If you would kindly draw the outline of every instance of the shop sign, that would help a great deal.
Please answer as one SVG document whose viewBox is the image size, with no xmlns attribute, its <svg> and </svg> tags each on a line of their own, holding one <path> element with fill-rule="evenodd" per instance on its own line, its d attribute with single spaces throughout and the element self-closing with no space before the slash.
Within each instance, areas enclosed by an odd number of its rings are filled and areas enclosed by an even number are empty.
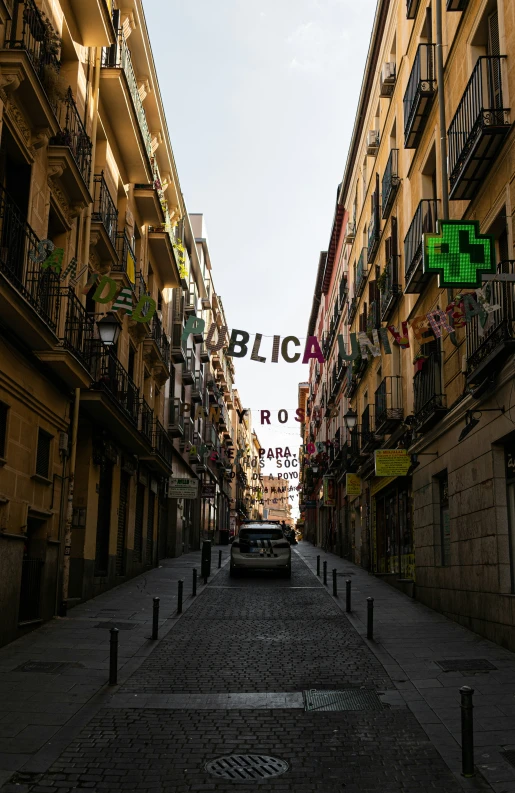
<svg viewBox="0 0 515 793">
<path fill-rule="evenodd" d="M 379 477 L 385 477 L 406 476 L 411 466 L 411 459 L 406 450 L 402 449 L 385 449 L 375 451 L 375 475 Z"/>
<path fill-rule="evenodd" d="M 216 483 L 204 483 L 202 487 L 202 498 L 212 498 L 216 497 Z"/>
<path fill-rule="evenodd" d="M 187 478 L 180 478 L 170 477 L 169 498 L 196 499 L 198 496 L 198 480 Z"/>
<path fill-rule="evenodd" d="M 327 507 L 332 507 L 336 505 L 335 490 L 335 481 L 333 477 L 323 477 L 323 505 Z"/>
<path fill-rule="evenodd" d="M 346 476 L 346 494 L 349 496 L 361 495 L 362 490 L 361 487 L 361 478 L 355 474 L 347 473 Z"/>
</svg>

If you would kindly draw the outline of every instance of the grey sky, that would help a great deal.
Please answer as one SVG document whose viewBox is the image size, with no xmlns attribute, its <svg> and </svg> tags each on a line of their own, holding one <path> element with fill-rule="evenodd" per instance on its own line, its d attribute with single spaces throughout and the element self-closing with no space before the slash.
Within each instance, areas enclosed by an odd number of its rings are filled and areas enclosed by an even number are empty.
<svg viewBox="0 0 515 793">
<path fill-rule="evenodd" d="M 230 327 L 254 333 L 305 336 L 320 250 L 327 248 L 338 184 L 342 178 L 372 26 L 376 0 L 174 0 L 146 0 L 145 9 L 181 185 L 189 211 L 205 214 L 216 288 L 222 297 Z M 299 448 L 298 424 L 293 421 L 298 382 L 307 378 L 308 366 L 270 362 L 272 338 L 264 338 L 261 353 L 269 360 L 264 364 L 250 361 L 250 357 L 236 361 L 236 384 L 245 407 L 274 409 L 271 429 L 262 428 L 256 411 L 253 423 L 263 446 L 289 445 L 293 452 Z M 291 408 L 289 423 L 281 428 L 276 416 L 279 408 Z"/>
</svg>

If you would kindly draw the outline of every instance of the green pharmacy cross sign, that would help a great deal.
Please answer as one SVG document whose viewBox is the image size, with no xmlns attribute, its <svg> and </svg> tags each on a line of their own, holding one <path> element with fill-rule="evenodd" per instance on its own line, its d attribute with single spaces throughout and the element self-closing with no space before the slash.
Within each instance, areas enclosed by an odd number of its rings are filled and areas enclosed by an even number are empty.
<svg viewBox="0 0 515 793">
<path fill-rule="evenodd" d="M 439 274 L 439 287 L 478 288 L 482 286 L 482 273 L 496 273 L 494 237 L 480 234 L 478 221 L 438 221 L 438 234 L 423 234 L 423 273 L 428 274 Z"/>
</svg>

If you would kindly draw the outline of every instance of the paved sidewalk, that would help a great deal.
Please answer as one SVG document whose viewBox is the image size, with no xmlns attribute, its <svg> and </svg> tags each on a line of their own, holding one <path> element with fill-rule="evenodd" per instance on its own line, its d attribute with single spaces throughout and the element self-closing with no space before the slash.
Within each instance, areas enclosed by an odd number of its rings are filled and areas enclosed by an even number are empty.
<svg viewBox="0 0 515 793">
<path fill-rule="evenodd" d="M 187 610 L 197 599 L 192 598 L 192 569 L 196 566 L 198 573 L 198 598 L 206 589 L 200 577 L 200 551 L 161 561 L 160 566 L 70 610 L 66 618 L 56 618 L 18 640 L 0 649 L 0 786 L 19 769 L 39 771 L 49 765 L 82 726 L 87 723 L 98 706 L 88 705 L 99 693 L 109 697 L 109 627 L 119 627 L 119 683 L 124 683 L 158 644 L 150 640 L 152 629 L 153 597 L 160 597 L 160 620 L 159 639 L 163 638 L 177 621 L 178 579 L 184 579 L 183 611 Z M 17 671 L 20 666 L 34 661 L 39 662 L 70 664 L 59 669 L 57 674 L 39 671 Z M 223 566 L 229 558 L 230 547 L 220 548 L 215 546 L 213 550 L 210 582 L 218 572 L 218 553 L 222 550 Z"/>
<path fill-rule="evenodd" d="M 515 768 L 507 762 L 503 752 L 511 750 L 515 758 L 515 655 L 452 621 L 403 594 L 388 584 L 351 563 L 302 541 L 297 547 L 298 552 L 312 570 L 316 572 L 316 556 L 320 554 L 322 566 L 325 559 L 328 569 L 328 590 L 332 593 L 332 569 L 338 572 L 338 605 L 345 611 L 345 579 L 352 580 L 352 613 L 347 616 L 379 659 L 406 703 L 455 775 L 459 776 L 461 769 L 461 724 L 459 687 L 466 685 L 474 689 L 474 723 L 475 763 L 496 793 L 515 793 Z M 495 666 L 495 670 L 477 673 L 444 672 L 436 662 L 450 659 L 485 659 Z M 374 641 L 366 641 L 367 597 L 374 597 Z"/>
</svg>

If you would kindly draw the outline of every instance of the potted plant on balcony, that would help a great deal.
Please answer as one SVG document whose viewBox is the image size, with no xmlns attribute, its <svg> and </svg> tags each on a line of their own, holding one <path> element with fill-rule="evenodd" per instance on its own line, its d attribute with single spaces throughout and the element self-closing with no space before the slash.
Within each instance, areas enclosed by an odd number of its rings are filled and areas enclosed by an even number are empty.
<svg viewBox="0 0 515 793">
<path fill-rule="evenodd" d="M 388 265 L 386 265 L 379 277 L 377 282 L 377 286 L 380 293 L 383 294 L 386 290 L 389 277 L 389 269 Z"/>
<path fill-rule="evenodd" d="M 425 362 L 429 357 L 420 351 L 415 357 L 413 361 L 415 373 L 422 371 Z"/>
</svg>

